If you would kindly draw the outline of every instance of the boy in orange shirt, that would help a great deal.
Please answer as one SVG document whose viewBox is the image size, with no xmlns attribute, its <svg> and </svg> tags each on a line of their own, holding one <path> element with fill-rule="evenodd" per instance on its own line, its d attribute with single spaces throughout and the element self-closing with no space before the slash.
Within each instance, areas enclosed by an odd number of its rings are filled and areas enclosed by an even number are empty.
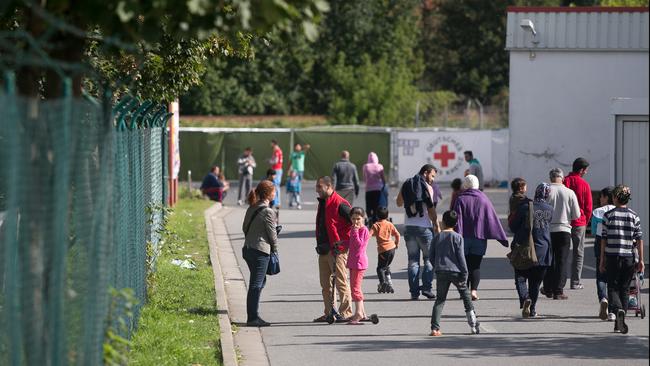
<svg viewBox="0 0 650 366">
<path fill-rule="evenodd" d="M 379 206 L 376 213 L 378 221 L 371 226 L 370 235 L 377 238 L 378 261 L 377 270 L 377 274 L 380 282 L 378 288 L 378 293 L 394 293 L 391 277 L 390 266 L 395 255 L 395 251 L 399 244 L 400 234 L 393 224 L 388 219 L 388 208 Z"/>
</svg>

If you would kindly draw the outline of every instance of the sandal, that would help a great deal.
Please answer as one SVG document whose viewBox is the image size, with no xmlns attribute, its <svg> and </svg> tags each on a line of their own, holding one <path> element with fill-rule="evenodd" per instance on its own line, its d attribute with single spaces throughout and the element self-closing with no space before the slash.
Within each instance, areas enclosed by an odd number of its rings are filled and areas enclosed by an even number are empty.
<svg viewBox="0 0 650 366">
<path fill-rule="evenodd" d="M 437 330 L 432 330 L 430 334 L 430 336 L 437 337 L 442 336 L 442 332 L 441 331 L 436 329 Z"/>
</svg>

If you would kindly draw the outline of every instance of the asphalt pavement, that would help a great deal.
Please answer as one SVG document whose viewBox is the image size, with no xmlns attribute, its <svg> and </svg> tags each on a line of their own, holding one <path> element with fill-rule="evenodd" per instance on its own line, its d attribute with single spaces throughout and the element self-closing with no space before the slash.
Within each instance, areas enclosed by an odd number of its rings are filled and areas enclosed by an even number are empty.
<svg viewBox="0 0 650 366">
<path fill-rule="evenodd" d="M 598 305 L 595 286 L 595 262 L 593 254 L 593 239 L 587 238 L 583 276 L 584 290 L 566 290 L 569 300 L 552 300 L 541 297 L 536 308 L 541 317 L 537 319 L 522 319 L 514 284 L 513 271 L 505 256 L 508 250 L 494 241 L 490 242 L 482 266 L 482 278 L 479 289 L 480 300 L 474 302 L 481 326 L 481 335 L 470 335 L 461 301 L 454 290 L 450 291 L 441 322 L 443 337 L 429 337 L 431 312 L 434 301 L 422 297 L 417 301 L 411 301 L 408 289 L 406 248 L 401 244 L 392 266 L 395 294 L 377 294 L 377 278 L 375 270 L 377 260 L 375 239 L 371 239 L 368 248 L 370 265 L 363 282 L 366 311 L 379 314 L 380 324 L 356 326 L 341 324 L 328 325 L 311 321 L 323 313 L 314 236 L 316 201 L 313 181 L 303 184 L 303 210 L 287 209 L 285 191 L 279 220 L 283 227 L 279 247 L 282 273 L 269 277 L 261 298 L 260 315 L 273 325 L 260 331 L 268 362 L 273 366 L 294 365 L 420 365 L 425 364 L 452 365 L 568 365 L 647 365 L 649 357 L 649 321 L 628 314 L 629 333 L 624 335 L 613 332 L 613 323 L 598 319 Z M 244 238 L 241 228 L 245 207 L 236 206 L 236 186 L 224 201 L 225 211 L 222 220 L 244 279 L 248 280 L 249 272 L 240 254 Z M 505 190 L 486 189 L 501 218 L 505 219 L 509 192 Z M 390 215 L 401 232 L 404 214 L 393 203 L 397 191 L 392 188 Z M 233 304 L 246 304 L 239 299 L 229 299 L 233 321 L 242 324 L 245 311 L 232 312 Z M 446 184 L 442 187 L 444 198 L 438 209 L 439 215 L 449 204 L 450 193 Z M 648 285 L 642 289 L 642 304 L 648 305 Z M 364 207 L 362 194 L 353 205 Z M 242 364 L 247 364 L 245 349 L 240 349 L 243 356 Z"/>
</svg>

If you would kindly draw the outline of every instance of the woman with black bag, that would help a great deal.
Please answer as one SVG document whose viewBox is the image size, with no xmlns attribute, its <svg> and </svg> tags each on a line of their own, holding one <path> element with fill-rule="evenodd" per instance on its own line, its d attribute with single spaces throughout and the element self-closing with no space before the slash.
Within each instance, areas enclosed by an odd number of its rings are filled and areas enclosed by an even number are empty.
<svg viewBox="0 0 650 366">
<path fill-rule="evenodd" d="M 550 192 L 550 184 L 541 182 L 536 189 L 533 202 L 524 202 L 518 208 L 513 218 L 509 223 L 509 228 L 514 234 L 512 246 L 523 245 L 528 246 L 531 239 L 534 244 L 534 252 L 537 262 L 526 269 L 515 269 L 515 283 L 519 298 L 522 311 L 522 318 L 537 317 L 536 306 L 540 287 L 547 269 L 552 264 L 552 256 L 550 238 L 550 224 L 554 209 L 546 202 Z"/>
<path fill-rule="evenodd" d="M 267 272 L 269 271 L 272 256 L 277 256 L 277 218 L 274 210 L 269 207 L 269 202 L 273 200 L 276 194 L 273 182 L 264 180 L 259 183 L 254 191 L 250 192 L 248 199 L 249 207 L 245 215 L 242 228 L 245 235 L 245 242 L 241 252 L 248 266 L 250 275 L 247 297 L 247 326 L 260 327 L 271 325 L 259 317 L 258 311 L 261 292 L 265 285 Z M 280 269 L 276 269 L 269 274 L 275 274 Z"/>
</svg>

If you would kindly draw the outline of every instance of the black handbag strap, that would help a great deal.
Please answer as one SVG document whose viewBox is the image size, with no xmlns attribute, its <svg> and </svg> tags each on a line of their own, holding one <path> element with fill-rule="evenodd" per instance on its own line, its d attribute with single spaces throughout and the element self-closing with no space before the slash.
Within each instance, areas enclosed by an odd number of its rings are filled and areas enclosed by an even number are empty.
<svg viewBox="0 0 650 366">
<path fill-rule="evenodd" d="M 248 232 L 253 221 L 256 217 L 262 210 L 266 208 L 266 206 L 261 206 L 253 213 L 249 222 L 247 226 L 245 231 L 244 232 L 246 236 Z"/>
</svg>

